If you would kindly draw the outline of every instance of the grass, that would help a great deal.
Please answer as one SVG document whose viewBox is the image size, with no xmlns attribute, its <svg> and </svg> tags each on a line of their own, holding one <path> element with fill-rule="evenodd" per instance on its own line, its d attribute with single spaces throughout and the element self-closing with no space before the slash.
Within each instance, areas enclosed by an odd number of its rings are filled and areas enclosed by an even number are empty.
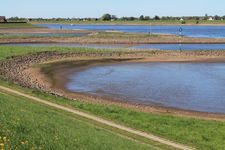
<svg viewBox="0 0 225 150">
<path fill-rule="evenodd" d="M 1 81 L 1 84 L 9 87 L 18 89 L 29 94 L 51 101 L 52 102 L 74 108 L 109 119 L 124 125 L 128 126 L 160 136 L 171 140 L 192 146 L 199 149 L 208 150 L 213 150 L 224 149 L 225 145 L 225 122 L 204 120 L 190 118 L 184 117 L 178 117 L 167 115 L 161 114 L 147 113 L 141 112 L 126 108 L 124 108 L 114 105 L 107 105 L 91 103 L 80 101 L 73 101 L 63 98 L 58 97 L 41 92 L 35 90 L 22 88 L 15 85 L 7 82 Z M 4 60 L 7 56 L 8 57 L 15 55 L 22 55 L 35 52 L 42 51 L 50 50 L 67 51 L 74 51 L 87 53 L 92 52 L 108 52 L 103 50 L 102 51 L 90 49 L 70 48 L 43 48 L 35 47 L 37 48 L 23 47 L 10 47 L 4 46 L 0 48 L 0 60 Z"/>
<path fill-rule="evenodd" d="M 101 51 L 101 49 L 83 48 L 64 47 L 38 47 L 14 46 L 0 46 L 0 60 L 2 60 L 11 57 L 15 56 L 19 56 L 33 53 L 37 52 L 52 51 L 70 52 L 85 53 L 91 53 L 89 52 L 96 53 L 105 53 L 116 52 L 116 50 L 102 49 Z"/>
<path fill-rule="evenodd" d="M 3 28 L 3 29 L 6 28 L 38 28 L 38 27 L 29 23 L 1 23 L 0 25 L 0 29 Z"/>
<path fill-rule="evenodd" d="M 52 37 L 58 38 L 62 37 L 66 38 L 67 37 L 82 37 L 87 35 L 88 34 L 76 33 L 68 33 L 70 34 L 62 33 L 33 33 L 35 34 L 29 33 L 24 34 L 18 33 L 20 34 L 15 33 L 9 34 L 2 33 L 2 35 L 0 32 L 0 39 L 4 39 L 19 38 L 25 39 L 30 38 L 37 38 Z"/>
<path fill-rule="evenodd" d="M 0 93 L 0 134 L 1 138 L 0 143 L 4 143 L 5 149 L 22 149 L 26 150 L 31 149 L 52 149 L 56 150 L 71 149 L 91 149 L 95 150 L 116 149 L 114 150 L 120 149 L 122 150 L 127 149 L 131 150 L 142 149 L 154 149 L 147 146 L 125 138 L 118 136 L 94 125 L 85 122 L 72 116 L 71 114 L 56 110 L 50 107 L 44 106 L 30 101 L 24 98 L 19 97 Z"/>
<path fill-rule="evenodd" d="M 117 38 L 153 38 L 160 37 L 160 35 L 154 34 L 142 34 L 138 33 L 140 34 L 136 33 L 137 34 L 133 33 L 128 33 L 112 32 L 99 32 L 99 33 L 93 36 L 90 37 L 95 38 L 110 38 L 108 39 Z"/>
<path fill-rule="evenodd" d="M 107 105 L 91 103 L 80 101 L 72 101 L 67 99 L 45 94 L 39 91 L 33 90 L 28 90 L 28 88 L 25 92 L 32 95 L 39 97 L 52 102 L 66 106 L 72 108 L 78 109 L 113 121 L 121 124 L 157 135 L 171 140 L 192 146 L 199 149 L 208 150 L 214 150 L 223 149 L 225 146 L 225 122 L 204 120 L 190 118 L 184 117 L 178 117 L 167 115 L 141 112 L 126 108 L 124 108 L 114 105 Z M 23 91 L 24 92 L 24 89 L 20 89 Z"/>
<path fill-rule="evenodd" d="M 174 40 L 177 41 L 179 37 L 175 35 L 166 35 L 154 34 L 134 33 L 113 32 L 96 32 L 98 33 L 90 34 L 61 34 L 54 34 L 56 33 L 48 34 L 0 34 L 0 39 L 3 43 L 9 41 L 14 42 L 12 41 L 18 42 L 18 39 L 20 42 L 24 41 L 24 43 L 29 42 L 37 41 L 42 42 L 46 42 L 50 37 L 52 42 L 56 42 L 61 43 L 59 42 L 78 43 L 87 43 L 92 44 L 90 43 L 105 44 L 118 44 L 125 43 L 123 44 L 146 43 L 153 42 L 157 43 Z"/>
</svg>

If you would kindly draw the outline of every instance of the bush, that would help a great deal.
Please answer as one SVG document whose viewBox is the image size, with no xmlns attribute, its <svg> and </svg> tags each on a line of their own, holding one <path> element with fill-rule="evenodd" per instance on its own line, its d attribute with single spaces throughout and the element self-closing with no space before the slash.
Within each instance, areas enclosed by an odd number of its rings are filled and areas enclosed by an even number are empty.
<svg viewBox="0 0 225 150">
<path fill-rule="evenodd" d="M 102 20 L 105 21 L 110 21 L 111 19 L 111 15 L 109 14 L 105 14 L 102 16 Z"/>
<path fill-rule="evenodd" d="M 182 21 L 181 24 L 186 24 L 186 21 Z"/>
</svg>

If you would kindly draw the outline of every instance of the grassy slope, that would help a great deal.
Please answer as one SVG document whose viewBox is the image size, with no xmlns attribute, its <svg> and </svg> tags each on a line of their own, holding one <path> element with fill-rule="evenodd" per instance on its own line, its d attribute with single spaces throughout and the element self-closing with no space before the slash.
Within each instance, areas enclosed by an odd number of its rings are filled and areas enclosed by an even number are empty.
<svg viewBox="0 0 225 150">
<path fill-rule="evenodd" d="M 213 121 L 202 120 L 183 117 L 176 117 L 168 115 L 164 115 L 148 113 L 140 112 L 134 110 L 128 109 L 113 105 L 109 105 L 97 104 L 79 101 L 72 101 L 67 99 L 61 98 L 46 94 L 34 90 L 30 90 L 26 89 L 25 92 L 32 95 L 48 100 L 52 102 L 74 108 L 109 119 L 124 125 L 128 126 L 154 134 L 171 140 L 190 145 L 199 149 L 212 150 L 223 149 L 225 146 L 225 122 Z M 24 92 L 24 89 L 19 89 L 21 90 Z M 5 84 L 4 82 L 0 84 Z M 10 86 L 13 87 L 13 85 Z"/>
<path fill-rule="evenodd" d="M 75 108 L 110 119 L 123 124 L 142 130 L 156 134 L 169 139 L 193 146 L 200 149 L 214 150 L 221 149 L 225 148 L 225 122 L 209 121 L 203 120 L 178 117 L 175 117 L 167 115 L 160 115 L 148 113 L 138 112 L 133 110 L 127 109 L 112 105 L 113 106 L 109 106 L 98 104 L 93 104 L 84 102 L 74 101 L 69 101 L 69 100 L 56 97 L 39 92 L 26 89 L 25 91 L 29 93 L 49 100 L 54 102 Z M 77 48 L 68 49 L 66 48 L 27 48 L 5 47 L 0 47 L 0 59 L 4 59 L 5 57 L 20 54 L 24 54 L 37 51 L 49 49 L 54 50 L 62 50 L 66 51 L 70 50 L 75 50 L 84 52 L 85 50 Z M 4 82 L 0 83 L 2 84 L 9 85 Z M 15 86 L 12 83 L 11 87 Z M 86 51 L 87 52 L 91 51 L 90 50 Z M 92 51 L 97 51 L 96 49 Z"/>
<path fill-rule="evenodd" d="M 96 52 L 115 52 L 112 50 L 108 50 L 110 49 L 104 50 L 97 49 L 85 48 L 80 48 L 62 47 L 36 47 L 16 46 L 0 46 L 0 60 L 4 59 L 8 57 L 15 56 L 24 55 L 37 52 L 50 51 L 60 51 L 67 52 L 71 51 L 83 53 Z M 117 49 L 116 51 L 118 51 Z"/>
<path fill-rule="evenodd" d="M 2 94 L 0 92 L 0 136 L 5 137 L 11 141 L 5 141 L 6 148 L 17 149 L 52 149 L 57 150 L 68 149 L 91 149 L 95 150 L 106 149 L 120 149 L 122 150 L 127 149 L 131 150 L 142 149 L 150 149 L 146 145 L 142 145 L 130 140 L 121 137 L 108 132 L 103 129 L 97 127 L 79 120 L 74 117 L 71 117 L 72 115 L 59 111 L 53 109 L 49 107 L 34 103 L 29 101 L 24 98 L 20 98 L 17 96 L 13 96 Z M 2 143 L 1 139 L 0 143 Z"/>
<path fill-rule="evenodd" d="M 29 23 L 8 23 L 4 24 L 0 24 L 0 29 L 9 28 L 37 28 L 37 26 L 35 26 Z"/>
</svg>

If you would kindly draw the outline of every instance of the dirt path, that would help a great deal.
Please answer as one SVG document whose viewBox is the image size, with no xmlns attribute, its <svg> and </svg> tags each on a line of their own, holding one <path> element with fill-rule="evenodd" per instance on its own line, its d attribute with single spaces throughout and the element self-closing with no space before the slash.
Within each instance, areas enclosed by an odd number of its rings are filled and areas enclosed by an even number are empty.
<svg viewBox="0 0 225 150">
<path fill-rule="evenodd" d="M 116 128 L 120 130 L 125 131 L 132 134 L 139 136 L 144 137 L 153 141 L 159 142 L 159 143 L 173 147 L 177 149 L 188 150 L 193 150 L 193 148 L 180 144 L 164 139 L 153 135 L 127 127 L 120 125 L 104 119 L 86 113 L 73 109 L 60 105 L 41 99 L 38 98 L 12 89 L 2 86 L 0 86 L 0 90 L 1 90 L 8 93 L 14 94 L 20 96 L 22 96 L 31 100 L 34 101 L 50 106 L 55 108 L 69 112 L 82 117 L 92 120 L 97 122 L 111 127 Z"/>
</svg>

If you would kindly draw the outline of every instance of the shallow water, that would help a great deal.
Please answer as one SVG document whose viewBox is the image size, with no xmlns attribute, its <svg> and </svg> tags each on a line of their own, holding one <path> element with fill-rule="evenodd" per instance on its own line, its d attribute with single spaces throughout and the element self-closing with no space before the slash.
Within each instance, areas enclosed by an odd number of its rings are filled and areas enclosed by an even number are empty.
<svg viewBox="0 0 225 150">
<path fill-rule="evenodd" d="M 57 46 L 64 47 L 82 47 L 87 48 L 106 49 L 119 49 L 136 50 L 225 50 L 225 44 L 180 44 L 142 44 L 136 45 L 118 44 L 72 44 L 66 43 L 68 44 L 62 43 L 53 43 L 55 44 L 47 43 L 12 43 L 8 44 L 0 44 L 1 47 L 1 45 L 8 46 L 22 46 L 41 47 L 46 47 L 44 46 L 51 47 Z"/>
<path fill-rule="evenodd" d="M 70 82 L 66 84 L 66 88 L 72 91 L 91 94 L 101 96 L 111 97 L 125 101 L 130 101 L 143 104 L 154 104 L 162 106 L 171 107 L 206 112 L 225 113 L 225 63 L 132 63 L 128 64 L 120 64 L 96 66 L 79 72 L 75 72 L 68 77 Z"/>
<path fill-rule="evenodd" d="M 153 26 L 135 25 L 137 26 L 131 25 L 83 25 L 79 25 L 59 24 L 42 24 L 38 26 L 41 26 L 56 29 L 60 29 L 61 25 L 63 29 L 75 30 L 80 29 L 88 30 L 107 31 L 107 30 L 114 31 L 118 31 L 130 33 L 153 33 L 166 34 L 170 34 L 179 35 L 179 30 L 181 26 Z M 189 37 L 214 38 L 225 38 L 225 26 L 182 26 L 182 35 L 185 36 Z"/>
</svg>

